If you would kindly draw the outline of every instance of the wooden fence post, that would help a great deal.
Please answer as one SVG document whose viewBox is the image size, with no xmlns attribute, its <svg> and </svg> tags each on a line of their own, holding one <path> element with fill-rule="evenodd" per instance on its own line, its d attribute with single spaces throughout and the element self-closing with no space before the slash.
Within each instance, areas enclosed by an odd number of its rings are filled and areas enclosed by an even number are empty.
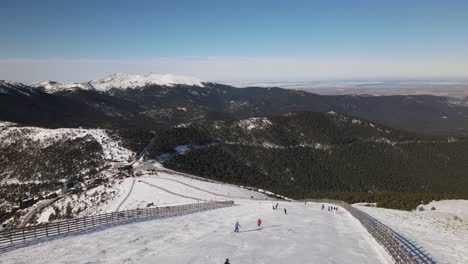
<svg viewBox="0 0 468 264">
<path fill-rule="evenodd" d="M 45 226 L 46 233 L 46 237 L 48 237 L 48 223 L 46 223 Z"/>
</svg>

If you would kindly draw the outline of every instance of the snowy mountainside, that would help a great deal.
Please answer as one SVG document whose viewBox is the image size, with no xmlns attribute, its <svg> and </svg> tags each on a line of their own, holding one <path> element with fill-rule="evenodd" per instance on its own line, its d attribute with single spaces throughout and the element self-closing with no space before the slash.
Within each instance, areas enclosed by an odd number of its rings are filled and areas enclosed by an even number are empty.
<svg viewBox="0 0 468 264">
<path fill-rule="evenodd" d="M 40 81 L 32 83 L 31 82 L 30 86 L 36 88 L 44 88 L 46 92 L 55 93 L 55 92 L 66 91 L 71 91 L 77 89 L 91 90 L 93 87 L 86 83 L 67 82 L 47 81 Z"/>
<path fill-rule="evenodd" d="M 415 241 L 418 245 L 422 247 L 434 258 L 437 263 L 468 263 L 468 200 L 444 200 L 440 201 L 434 201 L 428 204 L 417 207 L 422 208 L 410 212 L 404 211 L 356 205 L 357 207 L 393 229 L 410 240 Z"/>
<path fill-rule="evenodd" d="M 22 86 L 24 86 L 24 84 L 17 82 L 8 81 L 4 80 L 0 80 L 0 86 L 7 87 Z"/>
<path fill-rule="evenodd" d="M 93 185 L 106 180 L 107 176 L 101 173 L 101 171 L 123 164 L 134 157 L 134 152 L 124 148 L 115 136 L 111 137 L 106 130 L 98 129 L 49 129 L 34 127 L 22 127 L 13 123 L 1 122 L 0 127 L 0 186 L 1 191 L 0 198 L 0 217 L 18 206 L 24 198 L 38 200 L 60 190 L 62 180 L 71 180 L 77 184 L 84 184 Z"/>
</svg>

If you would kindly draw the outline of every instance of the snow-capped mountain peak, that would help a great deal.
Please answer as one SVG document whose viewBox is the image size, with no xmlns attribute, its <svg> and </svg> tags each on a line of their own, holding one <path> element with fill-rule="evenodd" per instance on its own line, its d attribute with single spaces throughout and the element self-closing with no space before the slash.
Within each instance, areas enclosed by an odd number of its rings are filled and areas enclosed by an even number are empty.
<svg viewBox="0 0 468 264">
<path fill-rule="evenodd" d="M 116 73 L 102 79 L 89 82 L 96 90 L 106 91 L 112 88 L 117 88 L 121 89 L 143 87 L 149 85 L 155 85 L 172 86 L 176 84 L 190 85 L 203 86 L 203 81 L 193 77 L 183 76 L 168 74 L 155 74 L 151 73 L 146 75 L 133 75 L 122 73 Z"/>
</svg>

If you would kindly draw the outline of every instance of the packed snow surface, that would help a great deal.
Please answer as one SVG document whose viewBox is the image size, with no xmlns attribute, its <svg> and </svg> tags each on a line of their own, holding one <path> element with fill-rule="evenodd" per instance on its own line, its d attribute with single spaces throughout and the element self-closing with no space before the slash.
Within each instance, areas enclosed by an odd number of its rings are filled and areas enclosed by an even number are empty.
<svg viewBox="0 0 468 264">
<path fill-rule="evenodd" d="M 18 249 L 2 254 L 0 263 L 169 263 L 223 263 L 227 257 L 234 263 L 392 263 L 391 258 L 363 227 L 360 223 L 344 210 L 334 213 L 321 210 L 321 204 L 280 201 L 277 211 L 272 209 L 272 204 L 277 203 L 263 194 L 232 185 L 200 180 L 194 177 L 187 177 L 167 171 L 161 171 L 156 173 L 146 173 L 140 177 L 128 178 L 113 186 L 120 191 L 115 200 L 101 208 L 106 211 L 113 211 L 119 206 L 123 209 L 144 207 L 151 202 L 158 206 L 164 205 L 202 202 L 206 200 L 235 200 L 236 206 L 197 213 L 183 216 L 133 223 L 114 227 L 97 232 L 60 238 Z M 232 232 L 237 219 L 241 226 L 239 234 Z M 259 217 L 263 222 L 262 227 L 257 227 L 256 222 Z M 288 214 L 283 213 L 286 208 Z"/>
<path fill-rule="evenodd" d="M 350 214 L 343 211 L 337 214 L 320 210 L 320 204 L 310 203 L 306 206 L 301 203 L 280 202 L 279 210 L 272 210 L 270 201 L 243 201 L 237 206 L 183 216 L 124 225 L 85 235 L 79 235 L 50 241 L 13 251 L 2 255 L 0 263 L 83 263 L 222 263 L 228 258 L 233 263 L 393 263 L 388 255 Z M 232 232 L 235 220 L 239 220 L 241 226 L 239 234 Z M 262 228 L 257 227 L 256 222 L 259 217 L 263 220 Z M 283 207 L 289 211 L 287 215 L 283 213 Z"/>
<path fill-rule="evenodd" d="M 439 263 L 468 263 L 468 200 L 446 200 L 444 201 L 432 202 L 427 205 L 422 205 L 424 211 L 415 210 L 411 212 L 405 211 L 386 209 L 373 207 L 357 206 L 360 209 L 379 220 L 410 240 L 415 241 L 418 246 L 422 246 L 425 251 Z M 430 210 L 433 206 L 436 210 Z"/>
</svg>

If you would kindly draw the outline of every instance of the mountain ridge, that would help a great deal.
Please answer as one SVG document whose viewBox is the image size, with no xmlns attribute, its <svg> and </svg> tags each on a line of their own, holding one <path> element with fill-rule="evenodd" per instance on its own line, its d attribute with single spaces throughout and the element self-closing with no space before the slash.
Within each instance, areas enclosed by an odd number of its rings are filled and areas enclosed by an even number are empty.
<svg viewBox="0 0 468 264">
<path fill-rule="evenodd" d="M 151 73 L 143 75 L 132 75 L 124 73 L 115 73 L 103 78 L 84 82 L 74 82 L 48 81 L 40 81 L 29 84 L 29 86 L 36 88 L 43 88 L 45 92 L 53 93 L 78 89 L 87 90 L 93 90 L 105 92 L 111 89 L 131 89 L 140 88 L 151 85 L 172 86 L 179 84 L 186 85 L 190 85 L 203 86 L 203 81 L 193 77 L 169 74 L 157 74 Z"/>
<path fill-rule="evenodd" d="M 279 88 L 264 88 L 256 87 L 238 88 L 223 84 L 202 82 L 203 86 L 196 85 L 174 84 L 170 86 L 153 84 L 131 89 L 109 89 L 105 91 L 99 91 L 95 89 L 63 89 L 49 94 L 44 88 L 36 88 L 20 84 L 0 82 L 0 120 L 33 126 L 52 127 L 78 127 L 101 128 L 136 127 L 154 128 L 160 126 L 172 126 L 203 118 L 223 117 L 235 119 L 269 115 L 275 113 L 294 111 L 335 112 L 346 113 L 393 127 L 420 133 L 447 135 L 468 135 L 468 107 L 462 102 L 458 103 L 451 98 L 423 95 L 368 96 L 346 95 L 319 95 L 299 90 L 291 90 Z"/>
</svg>

